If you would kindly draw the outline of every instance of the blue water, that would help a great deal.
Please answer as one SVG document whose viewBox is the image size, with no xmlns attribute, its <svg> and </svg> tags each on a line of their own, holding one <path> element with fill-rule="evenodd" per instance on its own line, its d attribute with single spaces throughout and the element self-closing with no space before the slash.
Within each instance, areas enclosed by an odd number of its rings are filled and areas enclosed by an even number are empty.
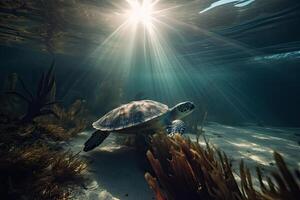
<svg viewBox="0 0 300 200">
<path fill-rule="evenodd" d="M 123 103 L 139 98 L 153 99 L 172 106 L 182 101 L 189 100 L 194 101 L 198 108 L 193 117 L 201 116 L 207 110 L 209 120 L 232 125 L 240 125 L 246 123 L 255 123 L 261 125 L 299 127 L 300 73 L 299 65 L 300 37 L 300 5 L 298 1 L 274 0 L 266 2 L 255 0 L 231 0 L 181 1 L 161 0 L 154 5 L 149 18 L 138 20 L 133 17 L 146 17 L 138 11 L 132 13 L 132 9 L 126 1 L 84 1 L 75 3 L 65 0 L 39 3 L 30 0 L 26 4 L 6 2 L 0 4 L 1 19 L 0 24 L 1 80 L 14 71 L 18 73 L 32 88 L 42 71 L 46 70 L 54 58 L 56 63 L 57 97 L 67 104 L 79 98 L 85 99 L 90 109 L 96 115 L 100 115 Z"/>
</svg>

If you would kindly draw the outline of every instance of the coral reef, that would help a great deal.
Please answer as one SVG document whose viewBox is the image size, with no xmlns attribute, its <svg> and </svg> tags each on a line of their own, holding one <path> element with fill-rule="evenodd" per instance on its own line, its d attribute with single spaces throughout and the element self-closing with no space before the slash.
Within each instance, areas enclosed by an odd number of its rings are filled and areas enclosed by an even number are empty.
<svg viewBox="0 0 300 200">
<path fill-rule="evenodd" d="M 178 135 L 172 138 L 168 137 L 163 134 L 157 134 L 153 136 L 151 147 L 147 154 L 148 159 L 156 176 L 149 175 L 151 174 L 146 172 L 145 177 L 149 185 L 156 194 L 156 199 L 160 200 L 173 199 L 171 200 L 187 199 L 191 200 L 196 199 L 244 199 L 252 200 L 287 199 L 299 199 L 300 195 L 300 188 L 296 179 L 300 180 L 299 171 L 296 170 L 296 178 L 288 169 L 281 155 L 275 152 L 274 157 L 278 168 L 278 172 L 273 172 L 271 177 L 263 178 L 261 171 L 257 167 L 257 173 L 260 184 L 260 190 L 255 189 L 252 182 L 253 178 L 242 161 L 240 167 L 241 187 L 234 177 L 230 161 L 227 156 L 214 148 L 207 142 L 205 148 Z M 267 181 L 267 185 L 263 182 Z"/>
</svg>

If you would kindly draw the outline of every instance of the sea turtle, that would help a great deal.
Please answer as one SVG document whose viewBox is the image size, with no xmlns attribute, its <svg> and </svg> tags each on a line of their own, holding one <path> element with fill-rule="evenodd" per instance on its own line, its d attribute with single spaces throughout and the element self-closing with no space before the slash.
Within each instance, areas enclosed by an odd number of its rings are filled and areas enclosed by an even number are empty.
<svg viewBox="0 0 300 200">
<path fill-rule="evenodd" d="M 167 105 L 151 100 L 141 100 L 139 101 L 133 101 L 127 104 L 122 105 L 114 109 L 106 114 L 98 120 L 91 125 L 96 129 L 97 129 L 88 140 L 84 143 L 84 151 L 89 151 L 100 145 L 111 132 L 114 132 L 122 134 L 152 134 L 160 130 L 166 130 L 171 137 L 175 133 L 183 133 L 185 129 L 184 122 L 179 120 L 188 115 L 195 109 L 195 105 L 189 101 L 180 103 L 173 107 L 169 109 Z"/>
</svg>

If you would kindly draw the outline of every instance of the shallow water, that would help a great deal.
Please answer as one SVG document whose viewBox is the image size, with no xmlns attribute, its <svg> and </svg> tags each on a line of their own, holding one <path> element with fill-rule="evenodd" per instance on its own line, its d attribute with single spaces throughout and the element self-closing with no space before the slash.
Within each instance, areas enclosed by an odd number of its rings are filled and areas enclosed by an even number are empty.
<svg viewBox="0 0 300 200">
<path fill-rule="evenodd" d="M 1 61 L 0 74 L 0 123 L 14 123 L 19 120 L 28 125 L 42 114 L 47 119 L 40 124 L 50 124 L 53 133 L 63 132 L 54 143 L 61 147 L 77 152 L 82 150 L 84 142 L 89 138 L 92 123 L 113 109 L 132 101 L 148 99 L 163 103 L 171 109 L 180 102 L 191 101 L 195 106 L 194 112 L 182 119 L 186 124 L 188 137 L 195 141 L 195 127 L 200 127 L 203 121 L 205 133 L 210 142 L 233 159 L 234 168 L 237 172 L 239 160 L 243 159 L 253 172 L 257 164 L 267 172 L 274 170 L 275 166 L 272 154 L 274 150 L 282 154 L 290 168 L 300 169 L 300 159 L 298 155 L 300 148 L 300 27 L 300 4 L 298 0 L 270 0 L 266 1 L 252 0 L 148 0 L 142 1 L 110 0 L 54 0 L 50 1 L 38 0 L 26 1 L 0 1 L 0 57 Z M 136 150 L 116 144 L 116 136 L 112 134 L 100 147 L 88 153 L 81 152 L 80 156 L 88 160 L 92 182 L 84 193 L 90 199 L 152 199 L 153 195 L 152 191 L 144 180 L 144 174 Z M 112 125 L 113 116 L 106 121 L 106 125 L 119 128 L 129 123 L 141 123 L 152 109 L 142 106 L 139 111 L 130 107 L 114 114 L 123 118 L 116 117 Z M 61 121 L 51 118 L 52 102 L 59 103 Z M 46 80 L 51 86 L 41 99 L 39 90 L 47 83 L 41 84 L 42 77 L 50 77 L 56 81 Z M 50 67 L 52 62 L 54 67 L 52 76 L 42 76 Z M 163 123 L 169 119 L 158 120 Z M 203 120 L 206 112 L 208 117 Z"/>
</svg>

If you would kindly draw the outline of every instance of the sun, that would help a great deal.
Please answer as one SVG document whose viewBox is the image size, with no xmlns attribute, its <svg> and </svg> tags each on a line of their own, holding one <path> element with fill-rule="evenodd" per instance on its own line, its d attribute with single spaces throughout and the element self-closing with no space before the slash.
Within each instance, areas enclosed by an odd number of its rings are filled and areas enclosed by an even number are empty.
<svg viewBox="0 0 300 200">
<path fill-rule="evenodd" d="M 141 1 L 135 0 L 127 0 L 127 1 L 129 5 L 130 6 L 128 11 L 127 12 L 127 17 L 130 23 L 134 25 L 141 23 L 142 24 L 146 27 L 150 27 L 152 25 L 154 18 L 154 13 L 155 9 L 154 7 L 157 2 L 158 1 L 146 0 Z"/>
</svg>

